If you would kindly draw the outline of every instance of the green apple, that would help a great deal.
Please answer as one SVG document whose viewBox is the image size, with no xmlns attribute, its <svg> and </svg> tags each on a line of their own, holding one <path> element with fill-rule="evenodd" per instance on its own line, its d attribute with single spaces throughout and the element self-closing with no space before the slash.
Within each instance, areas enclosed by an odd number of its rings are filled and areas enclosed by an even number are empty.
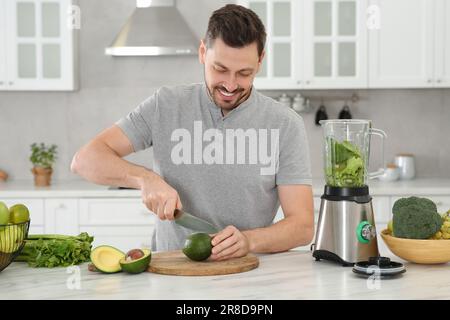
<svg viewBox="0 0 450 320">
<path fill-rule="evenodd" d="M 0 231 L 0 251 L 6 253 L 11 253 L 17 251 L 20 247 L 24 239 L 24 234 L 23 227 L 18 225 L 11 225 L 7 227 Z"/>
<path fill-rule="evenodd" d="M 9 221 L 9 219 L 10 213 L 8 208 L 4 202 L 0 202 L 0 225 L 7 225 Z M 3 226 L 0 230 L 4 228 Z"/>
<path fill-rule="evenodd" d="M 15 204 L 9 209 L 10 215 L 10 222 L 15 223 L 22 223 L 28 221 L 30 218 L 29 211 L 27 207 L 25 205 L 21 204 Z"/>
</svg>

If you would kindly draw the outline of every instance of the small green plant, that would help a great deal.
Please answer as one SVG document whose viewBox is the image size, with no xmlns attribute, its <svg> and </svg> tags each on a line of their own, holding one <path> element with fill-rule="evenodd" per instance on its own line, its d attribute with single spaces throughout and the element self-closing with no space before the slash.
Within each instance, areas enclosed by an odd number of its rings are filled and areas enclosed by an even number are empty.
<svg viewBox="0 0 450 320">
<path fill-rule="evenodd" d="M 43 143 L 38 144 L 34 142 L 31 146 L 32 153 L 29 159 L 33 164 L 35 166 L 46 168 L 52 168 L 53 165 L 57 157 L 57 146 L 55 145 L 47 146 Z"/>
</svg>

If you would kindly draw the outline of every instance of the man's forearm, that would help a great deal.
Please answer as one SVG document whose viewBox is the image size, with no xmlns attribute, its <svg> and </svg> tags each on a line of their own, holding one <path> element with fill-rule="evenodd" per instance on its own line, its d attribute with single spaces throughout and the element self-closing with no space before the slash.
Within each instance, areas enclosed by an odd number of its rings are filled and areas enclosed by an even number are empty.
<svg viewBox="0 0 450 320">
<path fill-rule="evenodd" d="M 257 253 L 272 253 L 284 251 L 300 246 L 309 244 L 313 238 L 314 232 L 314 226 L 310 227 L 306 227 L 300 224 L 295 217 L 287 217 L 268 227 L 254 229 L 243 231 L 243 232 L 248 238 L 250 245 L 250 251 Z"/>
<path fill-rule="evenodd" d="M 95 148 L 88 145 L 76 153 L 71 165 L 71 169 L 74 173 L 78 174 L 87 180 L 98 184 L 120 186 L 140 189 L 141 185 L 142 179 L 146 178 L 151 179 L 158 175 L 148 168 L 133 164 L 119 157 L 115 152 L 105 145 L 97 144 Z"/>
</svg>

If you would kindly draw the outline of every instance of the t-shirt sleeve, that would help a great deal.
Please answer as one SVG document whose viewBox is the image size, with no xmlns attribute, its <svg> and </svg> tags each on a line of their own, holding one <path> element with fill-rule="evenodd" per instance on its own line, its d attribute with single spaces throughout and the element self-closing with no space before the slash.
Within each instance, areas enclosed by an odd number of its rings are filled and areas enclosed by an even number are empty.
<svg viewBox="0 0 450 320">
<path fill-rule="evenodd" d="M 312 185 L 311 167 L 309 149 L 307 137 L 303 119 L 297 114 L 293 114 L 289 119 L 286 126 L 280 130 L 280 141 L 278 169 L 276 176 L 276 185 L 291 184 L 303 184 Z"/>
<path fill-rule="evenodd" d="M 155 123 L 157 100 L 157 92 L 142 102 L 126 116 L 118 120 L 115 124 L 122 130 L 132 143 L 135 152 L 151 147 L 153 143 L 153 139 L 152 130 L 156 129 L 151 127 L 154 122 Z"/>
</svg>

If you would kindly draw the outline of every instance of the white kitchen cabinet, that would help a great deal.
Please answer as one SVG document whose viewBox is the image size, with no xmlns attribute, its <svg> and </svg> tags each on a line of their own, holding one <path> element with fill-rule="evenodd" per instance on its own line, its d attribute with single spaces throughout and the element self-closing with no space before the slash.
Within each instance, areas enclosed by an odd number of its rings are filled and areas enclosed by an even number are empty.
<svg viewBox="0 0 450 320">
<path fill-rule="evenodd" d="M 116 247 L 122 250 L 127 251 L 133 248 L 151 248 L 151 242 L 156 216 L 153 212 L 149 211 L 143 203 L 141 198 L 126 198 L 122 199 L 106 198 L 88 198 L 80 200 L 79 220 L 80 232 L 87 232 L 94 237 L 94 247 L 103 244 L 108 244 Z"/>
<path fill-rule="evenodd" d="M 6 67 L 7 63 L 6 58 L 6 42 L 5 44 L 6 38 L 5 39 L 6 35 L 4 28 L 3 29 L 4 22 L 6 18 L 6 14 L 5 10 L 6 2 L 4 1 L 0 1 L 0 26 L 2 26 L 2 28 L 0 28 L 0 90 L 4 90 L 6 85 Z"/>
<path fill-rule="evenodd" d="M 432 87 L 434 83 L 433 77 L 434 27 L 433 29 L 435 0 L 371 0 L 370 4 L 378 8 L 380 16 L 380 23 L 379 28 L 369 30 L 369 88 L 413 88 L 418 87 L 423 88 Z"/>
<path fill-rule="evenodd" d="M 447 0 L 436 0 L 435 5 L 435 38 L 434 75 L 434 87 L 450 87 L 450 18 L 450 2 Z"/>
<path fill-rule="evenodd" d="M 86 225 L 90 226 L 94 225 L 107 226 L 136 225 L 154 225 L 156 217 L 156 215 L 150 211 L 146 207 L 142 202 L 142 198 L 128 198 L 122 199 L 100 198 L 88 198 L 84 199 L 80 199 L 80 225 Z"/>
<path fill-rule="evenodd" d="M 348 0 L 344 1 L 338 0 L 304 0 L 304 20 L 305 24 L 303 40 L 304 52 L 304 72 L 303 87 L 307 89 L 338 88 L 342 89 L 349 88 L 367 88 L 368 84 L 367 65 L 367 31 L 365 15 L 367 4 L 367 0 Z"/>
<path fill-rule="evenodd" d="M 108 245 L 113 246 L 124 252 L 134 248 L 151 248 L 152 244 L 152 237 L 154 230 L 154 225 L 138 226 L 130 226 L 126 225 L 124 226 L 80 226 L 80 232 L 87 232 L 94 237 L 93 247 L 96 247 L 100 245 Z"/>
<path fill-rule="evenodd" d="M 366 88 L 417 88 L 450 87 L 450 23 L 448 17 L 450 13 L 450 3 L 446 0 L 246 0 L 237 2 L 254 10 L 265 24 L 267 33 L 266 54 L 262 69 L 255 79 L 255 86 L 259 89 L 343 89 Z"/>
<path fill-rule="evenodd" d="M 0 74 L 4 75 L 4 84 L 0 89 L 7 90 L 72 90 L 76 89 L 74 52 L 75 44 L 74 30 L 70 25 L 72 0 L 10 0 L 1 2 L 3 5 L 3 17 L 0 21 L 1 26 L 0 31 L 0 39 L 4 37 L 3 48 L 0 44 L 0 57 L 7 56 L 0 61 Z"/>
<path fill-rule="evenodd" d="M 302 1 L 284 0 L 251 0 L 247 1 L 237 1 L 242 5 L 246 6 L 256 12 L 266 27 L 267 36 L 265 50 L 266 53 L 260 71 L 255 79 L 254 85 L 259 89 L 274 89 L 299 88 L 301 84 L 302 64 L 302 60 L 303 52 L 299 38 L 302 28 L 303 14 Z"/>
<path fill-rule="evenodd" d="M 77 235 L 79 234 L 78 211 L 78 199 L 72 199 L 69 198 L 65 199 L 45 199 L 45 233 L 52 234 L 58 234 Z"/>
<path fill-rule="evenodd" d="M 333 88 L 367 88 L 367 34 L 364 17 L 367 4 L 367 0 L 348 0 L 344 1 L 336 0 L 301 0 L 253 0 L 239 2 L 256 12 L 265 25 L 267 34 L 266 53 L 262 69 L 255 79 L 255 86 L 259 89 L 310 89 Z"/>
</svg>

